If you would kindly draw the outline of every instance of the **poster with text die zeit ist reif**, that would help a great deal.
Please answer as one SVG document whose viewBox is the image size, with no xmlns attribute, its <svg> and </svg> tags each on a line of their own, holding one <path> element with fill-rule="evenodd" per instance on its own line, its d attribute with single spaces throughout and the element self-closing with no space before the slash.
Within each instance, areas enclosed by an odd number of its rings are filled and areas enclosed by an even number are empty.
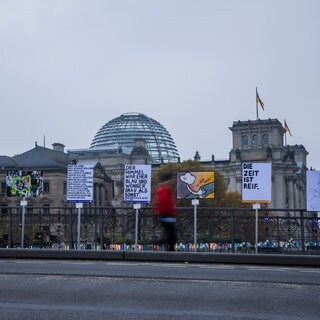
<svg viewBox="0 0 320 320">
<path fill-rule="evenodd" d="M 271 202 L 271 163 L 242 163 L 242 199 L 244 202 L 261 203 Z"/>
</svg>

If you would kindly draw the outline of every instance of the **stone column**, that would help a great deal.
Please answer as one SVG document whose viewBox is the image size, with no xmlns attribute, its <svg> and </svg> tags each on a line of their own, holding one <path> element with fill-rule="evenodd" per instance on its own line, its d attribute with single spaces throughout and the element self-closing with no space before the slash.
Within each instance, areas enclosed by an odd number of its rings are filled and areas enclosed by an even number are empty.
<svg viewBox="0 0 320 320">
<path fill-rule="evenodd" d="M 100 196 L 99 191 L 99 185 L 100 184 L 96 183 L 94 185 L 94 192 L 95 206 L 99 206 L 100 197 L 98 196 Z"/>
<path fill-rule="evenodd" d="M 294 191 L 293 184 L 293 180 L 290 176 L 290 178 L 287 178 L 287 186 L 288 202 L 288 207 L 289 209 L 293 209 L 295 208 L 294 203 Z"/>
<path fill-rule="evenodd" d="M 241 195 L 242 191 L 242 177 L 236 177 L 236 189 Z"/>
<path fill-rule="evenodd" d="M 301 209 L 301 201 L 299 191 L 299 184 L 297 180 L 298 179 L 295 179 L 294 184 L 294 201 L 295 209 Z"/>
<path fill-rule="evenodd" d="M 99 205 L 101 206 L 105 205 L 105 186 L 102 184 L 101 183 L 99 190 L 100 197 L 100 201 Z"/>
<path fill-rule="evenodd" d="M 286 194 L 285 181 L 283 175 L 277 172 L 275 172 L 273 176 L 274 176 L 274 181 L 272 181 L 272 207 L 278 209 L 282 209 L 286 208 Z"/>
</svg>

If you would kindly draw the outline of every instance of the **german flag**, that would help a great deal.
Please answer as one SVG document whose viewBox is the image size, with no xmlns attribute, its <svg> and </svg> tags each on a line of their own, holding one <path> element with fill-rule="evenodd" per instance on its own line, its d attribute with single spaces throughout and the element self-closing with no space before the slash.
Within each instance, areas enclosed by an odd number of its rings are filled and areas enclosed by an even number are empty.
<svg viewBox="0 0 320 320">
<path fill-rule="evenodd" d="M 286 122 L 286 120 L 284 120 L 284 129 L 288 132 L 290 136 L 292 136 L 291 132 Z"/>
<path fill-rule="evenodd" d="M 260 104 L 261 107 L 264 111 L 264 104 L 262 100 L 260 98 L 257 89 L 256 91 L 256 101 L 259 105 Z"/>
</svg>

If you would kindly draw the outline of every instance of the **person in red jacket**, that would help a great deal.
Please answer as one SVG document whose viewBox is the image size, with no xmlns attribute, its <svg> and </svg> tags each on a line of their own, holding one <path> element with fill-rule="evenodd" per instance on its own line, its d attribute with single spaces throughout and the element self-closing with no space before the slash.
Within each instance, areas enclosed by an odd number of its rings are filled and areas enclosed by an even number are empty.
<svg viewBox="0 0 320 320">
<path fill-rule="evenodd" d="M 165 173 L 160 178 L 160 182 L 156 190 L 155 197 L 155 213 L 160 217 L 160 221 L 162 225 L 164 232 L 165 240 L 168 251 L 175 251 L 175 246 L 177 241 L 176 218 L 177 214 L 176 205 L 176 196 L 174 191 L 171 185 L 173 178 L 172 174 Z"/>
</svg>

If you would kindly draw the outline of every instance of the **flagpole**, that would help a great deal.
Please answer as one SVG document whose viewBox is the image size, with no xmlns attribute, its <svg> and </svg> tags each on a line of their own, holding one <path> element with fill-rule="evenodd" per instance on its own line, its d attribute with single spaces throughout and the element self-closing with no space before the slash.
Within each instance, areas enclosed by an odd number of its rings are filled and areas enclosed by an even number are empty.
<svg viewBox="0 0 320 320">
<path fill-rule="evenodd" d="M 285 146 L 287 146 L 287 128 L 285 131 Z M 286 119 L 284 119 L 284 123 L 286 123 Z"/>
<path fill-rule="evenodd" d="M 259 119 L 258 112 L 258 106 L 257 91 L 257 86 L 256 88 L 256 113 L 257 121 Z"/>
</svg>

